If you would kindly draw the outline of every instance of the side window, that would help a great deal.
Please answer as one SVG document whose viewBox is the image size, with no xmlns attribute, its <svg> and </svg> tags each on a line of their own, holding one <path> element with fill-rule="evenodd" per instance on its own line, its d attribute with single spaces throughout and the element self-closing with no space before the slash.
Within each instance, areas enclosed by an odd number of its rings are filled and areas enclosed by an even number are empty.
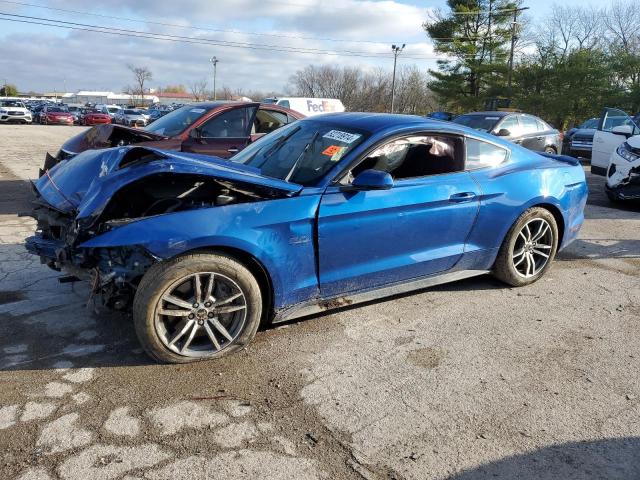
<svg viewBox="0 0 640 480">
<path fill-rule="evenodd" d="M 534 133 L 538 131 L 538 127 L 536 119 L 530 116 L 524 115 L 519 118 L 522 124 L 522 130 L 524 134 Z"/>
<path fill-rule="evenodd" d="M 551 130 L 551 127 L 541 120 L 537 119 L 538 131 L 542 132 L 543 131 Z"/>
<path fill-rule="evenodd" d="M 508 153 L 506 149 L 492 144 L 471 138 L 466 138 L 466 162 L 465 169 L 470 170 L 488 167 L 493 167 L 498 165 L 505 161 Z"/>
<path fill-rule="evenodd" d="M 277 102 L 277 104 L 285 108 L 290 108 L 290 104 L 289 100 L 281 100 Z"/>
<path fill-rule="evenodd" d="M 637 126 L 632 118 L 625 112 L 621 110 L 616 109 L 608 108 L 605 113 L 600 130 L 607 132 L 611 132 L 614 127 L 627 125 L 632 127 L 633 134 L 638 130 Z"/>
<path fill-rule="evenodd" d="M 513 115 L 505 118 L 503 122 L 499 126 L 498 130 L 503 129 L 508 129 L 511 134 L 511 136 L 515 136 L 520 134 L 520 125 L 517 116 Z"/>
<path fill-rule="evenodd" d="M 200 128 L 202 138 L 235 138 L 248 136 L 249 128 L 249 124 L 253 110 L 254 109 L 245 107 L 243 108 L 235 108 L 222 113 L 214 117 L 208 121 Z"/>
<path fill-rule="evenodd" d="M 259 109 L 254 120 L 254 133 L 262 133 L 264 134 L 269 133 L 289 123 L 286 114 L 274 110 L 264 109 Z"/>
<path fill-rule="evenodd" d="M 463 142 L 461 138 L 441 135 L 422 135 L 400 138 L 385 144 L 375 150 L 351 171 L 351 178 L 355 178 L 363 170 L 372 169 L 387 172 L 396 180 L 457 172 L 464 170 Z"/>
</svg>

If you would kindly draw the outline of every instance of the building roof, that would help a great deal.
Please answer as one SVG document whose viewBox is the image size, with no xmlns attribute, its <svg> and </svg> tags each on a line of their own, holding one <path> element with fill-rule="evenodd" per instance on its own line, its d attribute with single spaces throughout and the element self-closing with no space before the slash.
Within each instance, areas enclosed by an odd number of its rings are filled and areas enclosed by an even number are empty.
<svg viewBox="0 0 640 480">
<path fill-rule="evenodd" d="M 193 99 L 194 97 L 193 95 L 185 92 L 155 92 L 153 95 L 157 96 L 159 98 L 174 98 Z"/>
</svg>

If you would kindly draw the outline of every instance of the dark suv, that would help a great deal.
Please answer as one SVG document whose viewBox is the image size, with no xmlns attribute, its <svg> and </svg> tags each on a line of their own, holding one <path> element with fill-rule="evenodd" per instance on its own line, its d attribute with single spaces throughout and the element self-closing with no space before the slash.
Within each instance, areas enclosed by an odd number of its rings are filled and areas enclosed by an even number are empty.
<svg viewBox="0 0 640 480">
<path fill-rule="evenodd" d="M 455 118 L 453 122 L 481 131 L 490 133 L 504 138 L 531 150 L 550 153 L 560 153 L 562 145 L 559 131 L 555 129 L 539 118 L 528 114 L 497 111 L 489 111 L 487 112 L 476 112 L 462 115 Z"/>
</svg>

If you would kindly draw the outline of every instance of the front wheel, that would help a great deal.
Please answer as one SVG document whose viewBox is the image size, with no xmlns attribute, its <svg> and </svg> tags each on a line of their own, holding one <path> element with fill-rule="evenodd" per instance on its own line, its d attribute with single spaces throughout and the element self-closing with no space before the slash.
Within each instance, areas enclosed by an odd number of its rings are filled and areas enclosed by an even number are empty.
<svg viewBox="0 0 640 480">
<path fill-rule="evenodd" d="M 241 349 L 253 339 L 260 323 L 262 312 L 262 295 L 256 279 L 245 266 L 233 258 L 222 254 L 191 254 L 153 265 L 142 279 L 134 299 L 133 316 L 137 335 L 146 352 L 157 361 L 172 363 L 185 363 L 200 360 L 218 358 Z"/>
<path fill-rule="evenodd" d="M 493 270 L 494 275 L 499 279 L 512 286 L 524 286 L 533 283 L 543 276 L 548 269 L 555 256 L 558 245 L 558 228 L 554 216 L 546 209 L 539 207 L 534 207 L 524 212 L 513 225 L 507 234 L 499 251 Z"/>
<path fill-rule="evenodd" d="M 547 146 L 549 147 L 545 147 L 545 153 L 551 154 L 555 154 L 557 153 L 554 147 L 553 147 Z"/>
</svg>

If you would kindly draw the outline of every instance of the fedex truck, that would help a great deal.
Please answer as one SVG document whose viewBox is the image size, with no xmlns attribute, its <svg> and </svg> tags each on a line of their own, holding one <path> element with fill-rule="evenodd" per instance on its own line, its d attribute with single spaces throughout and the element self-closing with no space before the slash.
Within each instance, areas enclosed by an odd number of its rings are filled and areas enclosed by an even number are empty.
<svg viewBox="0 0 640 480">
<path fill-rule="evenodd" d="M 345 108 L 340 99 L 313 98 L 291 97 L 287 97 L 285 98 L 278 98 L 276 104 L 299 112 L 308 117 L 325 113 L 345 112 Z"/>
</svg>

